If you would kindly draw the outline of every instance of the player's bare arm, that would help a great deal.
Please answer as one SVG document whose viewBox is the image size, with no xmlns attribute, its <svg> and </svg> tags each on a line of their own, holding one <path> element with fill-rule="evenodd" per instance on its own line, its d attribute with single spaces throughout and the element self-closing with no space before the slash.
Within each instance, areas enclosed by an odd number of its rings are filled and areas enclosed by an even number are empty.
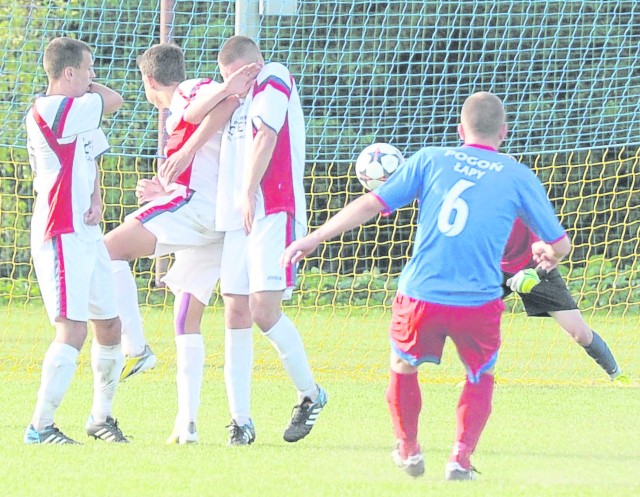
<svg viewBox="0 0 640 497">
<path fill-rule="evenodd" d="M 84 222 L 88 225 L 96 225 L 100 223 L 102 219 L 103 203 L 101 193 L 100 172 L 96 166 L 96 178 L 94 182 L 94 189 L 91 196 L 91 201 L 89 210 L 84 215 Z"/>
<path fill-rule="evenodd" d="M 281 265 L 284 267 L 298 262 L 303 258 L 315 250 L 319 244 L 332 238 L 344 232 L 359 226 L 382 211 L 384 207 L 378 197 L 373 194 L 369 193 L 358 198 L 354 201 L 350 203 L 316 230 L 308 235 L 290 244 L 285 250 L 281 259 Z"/>
<path fill-rule="evenodd" d="M 115 112 L 121 108 L 124 102 L 123 97 L 117 92 L 100 83 L 94 82 L 90 83 L 89 90 L 92 93 L 97 93 L 101 95 L 103 99 L 103 113 L 107 114 Z"/>
<path fill-rule="evenodd" d="M 168 184 L 173 183 L 188 166 L 192 161 L 195 155 L 214 134 L 221 130 L 239 105 L 239 99 L 234 95 L 226 98 L 212 109 L 205 117 L 194 133 L 181 148 L 168 157 L 159 169 L 159 176 Z"/>
<path fill-rule="evenodd" d="M 197 124 L 201 123 L 209 112 L 226 98 L 233 95 L 238 95 L 243 96 L 248 92 L 255 81 L 255 79 L 261 68 L 258 64 L 252 63 L 242 67 L 230 75 L 228 79 L 223 83 L 214 87 L 211 92 L 207 92 L 193 100 L 185 110 L 184 115 L 185 121 L 193 124 Z"/>
<path fill-rule="evenodd" d="M 247 234 L 251 232 L 255 214 L 256 200 L 256 195 L 263 177 L 270 163 L 277 140 L 277 132 L 262 122 L 254 138 L 250 166 L 246 172 L 242 196 L 243 227 Z"/>
<path fill-rule="evenodd" d="M 571 247 L 571 243 L 567 235 L 562 238 L 553 244 L 549 244 L 543 241 L 538 241 L 532 244 L 532 252 L 534 261 L 538 264 L 538 268 L 548 271 L 553 270 L 563 258 L 570 253 Z"/>
</svg>

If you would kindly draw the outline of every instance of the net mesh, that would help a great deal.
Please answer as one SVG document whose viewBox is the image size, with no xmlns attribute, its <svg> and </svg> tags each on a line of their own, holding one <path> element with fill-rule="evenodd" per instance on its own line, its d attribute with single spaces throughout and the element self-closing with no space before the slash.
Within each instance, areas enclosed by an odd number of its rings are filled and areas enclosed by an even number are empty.
<svg viewBox="0 0 640 497">
<path fill-rule="evenodd" d="M 353 163 L 360 150 L 374 141 L 391 142 L 408 156 L 423 146 L 458 144 L 456 129 L 461 103 L 472 92 L 487 89 L 503 97 L 512 129 L 503 149 L 531 166 L 544 183 L 575 247 L 562 272 L 586 317 L 603 315 L 636 328 L 640 325 L 640 174 L 638 137 L 640 82 L 636 75 L 640 48 L 634 29 L 640 22 L 640 5 L 636 2 L 571 1 L 567 2 L 343 1 L 300 1 L 295 15 L 270 15 L 261 17 L 257 38 L 266 59 L 286 63 L 297 80 L 306 116 L 309 225 L 313 229 L 364 191 L 353 175 Z M 145 99 L 135 58 L 159 39 L 160 12 L 157 2 L 85 0 L 16 2 L 0 7 L 0 46 L 3 51 L 0 108 L 0 301 L 6 315 L 43 316 L 29 254 L 29 219 L 33 197 L 22 120 L 34 95 L 47 89 L 41 58 L 46 44 L 52 37 L 64 35 L 82 39 L 94 47 L 97 78 L 123 94 L 126 104 L 103 124 L 112 148 L 102 160 L 106 231 L 114 228 L 137 206 L 133 191 L 138 178 L 151 176 L 157 161 L 158 114 Z M 366 314 L 384 330 L 398 275 L 410 254 L 416 219 L 414 208 L 404 208 L 387 219 L 379 219 L 327 243 L 301 267 L 298 292 L 289 306 L 289 313 L 316 313 L 329 349 L 336 332 L 342 341 L 354 340 L 354 350 L 370 350 L 368 329 L 345 338 L 344 333 L 351 325 L 340 309 L 359 319 Z M 216 52 L 222 41 L 234 33 L 235 7 L 233 2 L 187 1 L 175 1 L 171 36 L 185 51 L 189 75 L 217 75 Z M 156 287 L 152 262 L 146 259 L 134 263 L 144 309 L 171 307 L 171 297 Z M 47 321 L 41 316 L 41 333 L 2 334 L 2 340 L 32 343 L 49 334 Z M 507 300 L 508 308 L 517 314 L 522 310 L 516 299 Z M 516 378 L 528 377 L 525 369 L 509 371 Z M 220 301 L 215 300 L 212 313 L 220 313 Z M 383 355 L 376 367 L 385 368 Z M 631 344 L 638 349 L 637 333 Z M 171 328 L 169 311 L 164 319 Z"/>
</svg>

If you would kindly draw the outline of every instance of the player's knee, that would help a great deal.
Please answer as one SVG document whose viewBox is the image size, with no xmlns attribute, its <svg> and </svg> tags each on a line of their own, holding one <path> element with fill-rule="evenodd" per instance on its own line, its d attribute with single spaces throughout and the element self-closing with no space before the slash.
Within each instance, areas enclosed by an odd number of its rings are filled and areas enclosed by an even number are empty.
<svg viewBox="0 0 640 497">
<path fill-rule="evenodd" d="M 392 351 L 390 358 L 390 369 L 396 373 L 401 374 L 412 374 L 417 372 L 417 368 L 404 359 L 400 357 L 394 352 Z"/>
<path fill-rule="evenodd" d="M 588 346 L 592 342 L 593 338 L 593 334 L 592 330 L 588 327 L 584 326 L 578 326 L 574 327 L 569 327 L 564 329 L 574 341 L 578 344 L 582 346 Z"/>
<path fill-rule="evenodd" d="M 259 310 L 255 311 L 252 309 L 251 315 L 254 322 L 259 327 L 262 332 L 267 332 L 273 328 L 273 327 L 278 321 L 282 313 L 279 308 L 276 312 L 272 310 Z"/>
<path fill-rule="evenodd" d="M 224 308 L 225 322 L 225 326 L 230 329 L 240 329 L 252 327 L 253 323 L 250 310 L 248 306 L 248 300 L 244 301 L 247 305 L 242 305 L 240 301 L 225 298 Z"/>
<path fill-rule="evenodd" d="M 93 322 L 95 330 L 95 335 L 97 340 L 101 345 L 110 346 L 121 344 L 121 322 L 118 316 L 116 318 L 101 320 Z"/>
</svg>

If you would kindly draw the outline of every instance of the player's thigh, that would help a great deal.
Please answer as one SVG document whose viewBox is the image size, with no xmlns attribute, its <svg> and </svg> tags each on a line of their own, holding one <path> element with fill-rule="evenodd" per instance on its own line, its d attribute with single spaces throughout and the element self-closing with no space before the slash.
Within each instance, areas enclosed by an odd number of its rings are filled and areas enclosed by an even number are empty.
<svg viewBox="0 0 640 497">
<path fill-rule="evenodd" d="M 155 250 L 157 240 L 156 236 L 143 226 L 141 222 L 134 218 L 128 218 L 125 222 L 114 229 L 105 235 L 104 241 L 111 259 L 112 260 L 125 260 L 129 261 L 141 257 L 149 256 L 153 254 Z"/>
<path fill-rule="evenodd" d="M 89 319 L 94 320 L 111 320 L 119 316 L 117 304 L 116 288 L 111 265 L 111 260 L 106 247 L 102 240 L 95 241 L 92 248 L 95 254 L 93 266 L 91 272 L 88 307 L 89 311 Z M 111 322 L 108 326 L 103 326 L 106 334 L 111 334 Z"/>
<path fill-rule="evenodd" d="M 243 230 L 228 231 L 225 234 L 222 251 L 220 278 L 220 288 L 222 294 L 241 295 L 249 296 L 249 282 L 247 262 L 247 237 Z"/>
<path fill-rule="evenodd" d="M 220 278 L 222 252 L 224 235 L 220 233 L 216 243 L 180 250 L 175 253 L 175 259 L 169 270 L 162 280 L 174 294 L 186 293 L 191 295 L 204 305 L 208 304 Z"/>
<path fill-rule="evenodd" d="M 216 242 L 219 236 L 214 230 L 214 224 L 215 204 L 196 192 L 184 194 L 178 192 L 170 196 L 161 197 L 143 206 L 126 218 L 125 224 L 131 220 L 135 220 L 142 224 L 144 229 L 154 236 L 156 241 L 152 253 L 145 254 L 157 257 L 192 247 L 205 245 Z"/>
<path fill-rule="evenodd" d="M 292 265 L 283 268 L 279 262 L 286 246 L 296 237 L 296 231 L 300 231 L 299 227 L 291 217 L 283 212 L 269 215 L 255 222 L 251 233 L 248 237 L 247 258 L 250 293 L 263 292 L 283 291 L 283 298 L 290 298 L 292 289 L 295 285 L 296 266 Z"/>
<path fill-rule="evenodd" d="M 426 362 L 440 364 L 444 345 L 446 339 L 445 328 L 443 321 L 444 318 L 439 311 L 439 306 L 397 293 L 392 306 L 392 317 L 389 331 L 391 346 L 394 354 L 414 367 Z"/>
<path fill-rule="evenodd" d="M 96 256 L 92 241 L 87 243 L 74 233 L 56 236 L 42 243 L 32 246 L 32 252 L 35 270 L 47 314 L 52 323 L 59 319 L 68 319 L 74 321 L 86 322 L 89 318 L 89 298 L 91 278 Z"/>
<path fill-rule="evenodd" d="M 469 379 L 472 383 L 477 382 L 482 374 L 491 372 L 496 362 L 501 342 L 500 324 L 504 306 L 502 299 L 496 299 L 483 305 L 471 307 L 455 306 L 447 306 L 449 320 L 447 324 L 448 334 L 456 346 L 459 356 L 466 368 Z"/>
</svg>

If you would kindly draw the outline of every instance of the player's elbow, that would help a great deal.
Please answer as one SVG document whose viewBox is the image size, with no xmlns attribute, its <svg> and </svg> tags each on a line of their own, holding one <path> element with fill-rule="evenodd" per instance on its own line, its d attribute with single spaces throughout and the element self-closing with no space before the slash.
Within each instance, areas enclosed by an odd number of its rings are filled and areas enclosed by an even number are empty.
<svg viewBox="0 0 640 497">
<path fill-rule="evenodd" d="M 194 124 L 199 125 L 203 120 L 205 116 L 202 112 L 198 112 L 194 110 L 190 110 L 188 106 L 184 111 L 183 117 L 184 121 L 190 124 Z"/>
<path fill-rule="evenodd" d="M 121 108 L 124 103 L 124 99 L 119 93 L 113 92 L 113 93 L 104 98 L 104 113 L 111 113 L 115 112 Z"/>
</svg>

